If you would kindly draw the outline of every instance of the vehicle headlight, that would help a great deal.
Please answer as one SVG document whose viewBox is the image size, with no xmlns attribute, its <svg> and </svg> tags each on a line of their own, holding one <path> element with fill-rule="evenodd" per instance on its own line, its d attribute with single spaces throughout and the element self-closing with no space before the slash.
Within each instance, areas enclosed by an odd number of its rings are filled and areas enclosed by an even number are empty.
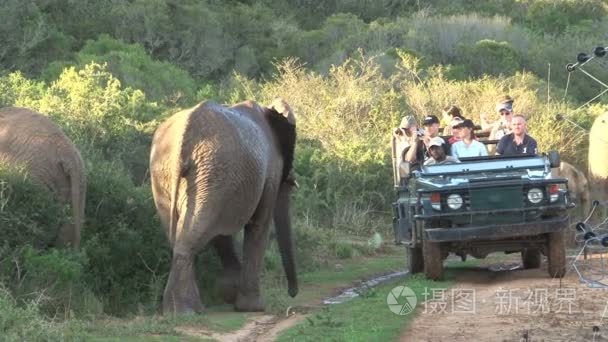
<svg viewBox="0 0 608 342">
<path fill-rule="evenodd" d="M 457 210 L 461 208 L 463 204 L 463 198 L 458 194 L 450 194 L 447 198 L 446 202 L 448 207 L 453 210 Z"/>
<path fill-rule="evenodd" d="M 543 191 L 539 188 L 533 188 L 528 191 L 527 196 L 528 199 L 531 203 L 536 204 L 540 203 L 543 199 Z"/>
</svg>

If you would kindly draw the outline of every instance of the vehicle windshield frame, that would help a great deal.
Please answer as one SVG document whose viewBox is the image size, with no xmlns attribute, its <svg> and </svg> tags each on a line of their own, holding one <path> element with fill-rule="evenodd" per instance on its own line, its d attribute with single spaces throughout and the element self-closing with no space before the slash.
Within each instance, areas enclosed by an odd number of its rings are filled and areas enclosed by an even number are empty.
<svg viewBox="0 0 608 342">
<path fill-rule="evenodd" d="M 546 170 L 547 166 L 545 159 L 542 155 L 535 154 L 525 155 L 516 155 L 502 156 L 504 155 L 478 157 L 462 158 L 459 163 L 444 164 L 423 166 L 420 171 L 416 171 L 416 177 L 424 177 L 443 176 L 478 173 L 492 171 L 510 171 L 531 169 Z"/>
</svg>

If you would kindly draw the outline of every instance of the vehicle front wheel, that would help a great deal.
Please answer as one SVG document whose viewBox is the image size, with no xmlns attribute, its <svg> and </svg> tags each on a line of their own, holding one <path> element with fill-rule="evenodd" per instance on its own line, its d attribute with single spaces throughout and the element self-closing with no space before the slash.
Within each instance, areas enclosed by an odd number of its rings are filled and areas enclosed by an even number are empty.
<svg viewBox="0 0 608 342">
<path fill-rule="evenodd" d="M 547 250 L 548 248 L 548 271 L 550 276 L 554 278 L 561 278 L 565 275 L 566 271 L 565 241 L 563 232 L 548 233 Z"/>
<path fill-rule="evenodd" d="M 408 247 L 407 252 L 409 272 L 412 274 L 423 272 L 424 268 L 423 255 L 421 247 Z"/>
<path fill-rule="evenodd" d="M 521 251 L 523 265 L 524 269 L 530 269 L 539 268 L 541 264 L 541 254 L 539 249 L 529 249 Z"/>
<path fill-rule="evenodd" d="M 438 280 L 442 279 L 443 275 L 443 260 L 441 251 L 441 247 L 440 243 L 436 242 L 431 242 L 425 239 L 423 242 L 423 255 L 424 271 L 426 279 L 434 280 Z"/>
</svg>

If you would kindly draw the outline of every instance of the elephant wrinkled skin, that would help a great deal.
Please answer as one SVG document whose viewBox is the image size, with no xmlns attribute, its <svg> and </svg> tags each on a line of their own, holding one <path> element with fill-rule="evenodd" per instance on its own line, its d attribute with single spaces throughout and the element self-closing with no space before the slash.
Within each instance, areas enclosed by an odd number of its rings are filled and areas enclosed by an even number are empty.
<svg viewBox="0 0 608 342">
<path fill-rule="evenodd" d="M 274 218 L 278 242 L 288 282 L 289 293 L 293 298 L 297 293 L 297 287 L 289 213 L 289 193 L 295 182 L 291 176 L 296 133 L 294 116 L 289 107 L 283 100 L 277 100 L 267 108 L 250 101 L 228 107 L 209 102 L 205 102 L 176 114 L 160 125 L 155 133 L 151 150 L 150 171 L 155 204 L 173 250 L 172 266 L 163 296 L 163 312 L 199 312 L 203 310 L 194 269 L 194 259 L 205 245 L 212 243 L 220 258 L 224 271 L 221 279 L 222 297 L 240 311 L 264 311 L 264 304 L 260 294 L 259 276 L 269 233 L 270 221 Z M 242 266 L 235 252 L 232 235 L 244 228 Z"/>
<path fill-rule="evenodd" d="M 59 199 L 71 205 L 72 213 L 72 221 L 65 224 L 61 229 L 55 242 L 55 246 L 79 248 L 81 231 L 84 220 L 85 199 L 86 191 L 86 179 L 84 163 L 79 152 L 75 146 L 59 127 L 45 116 L 25 108 L 8 107 L 0 109 L 0 161 L 9 165 L 24 166 L 32 180 L 57 195 Z"/>
<path fill-rule="evenodd" d="M 588 182 L 583 172 L 582 172 L 572 165 L 562 160 L 559 168 L 552 168 L 551 173 L 553 178 L 566 178 L 568 181 L 568 186 L 571 199 L 575 202 L 580 209 L 581 213 L 585 215 L 589 212 L 591 203 L 591 194 Z"/>
</svg>

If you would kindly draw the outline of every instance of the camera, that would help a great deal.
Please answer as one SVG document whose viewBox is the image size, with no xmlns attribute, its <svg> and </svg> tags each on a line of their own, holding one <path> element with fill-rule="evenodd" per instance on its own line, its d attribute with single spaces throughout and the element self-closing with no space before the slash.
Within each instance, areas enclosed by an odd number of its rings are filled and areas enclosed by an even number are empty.
<svg viewBox="0 0 608 342">
<path fill-rule="evenodd" d="M 416 135 L 419 137 L 423 137 L 425 133 L 424 132 L 424 131 L 419 129 L 418 131 L 417 129 Z"/>
</svg>

